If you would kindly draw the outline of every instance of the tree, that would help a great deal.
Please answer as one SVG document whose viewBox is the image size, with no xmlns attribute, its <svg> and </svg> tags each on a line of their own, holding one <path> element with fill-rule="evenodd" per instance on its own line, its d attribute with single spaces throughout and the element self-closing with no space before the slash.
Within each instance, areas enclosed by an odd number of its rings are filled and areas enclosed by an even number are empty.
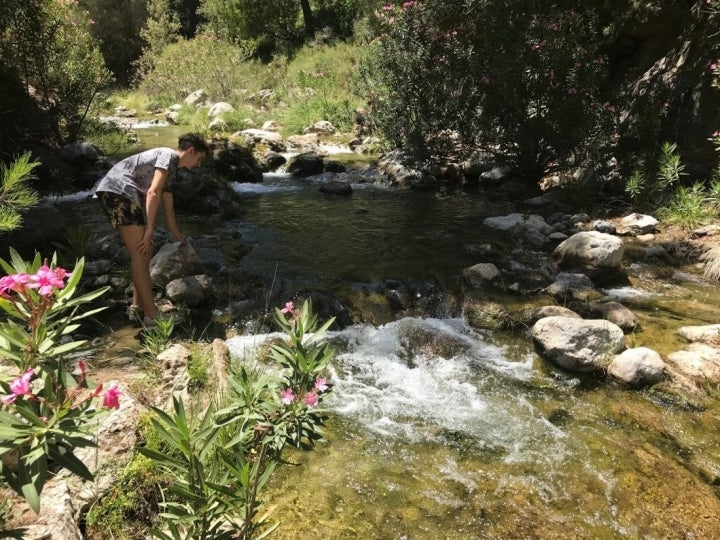
<svg viewBox="0 0 720 540">
<path fill-rule="evenodd" d="M 120 2 L 113 0 L 79 0 L 79 5 L 87 10 L 90 20 L 90 32 L 99 45 L 105 62 L 117 81 L 122 84 L 127 83 L 131 80 L 133 63 L 141 56 L 143 44 L 140 31 L 148 17 L 147 0 L 127 0 Z"/>
<path fill-rule="evenodd" d="M 149 0 L 148 5 L 148 17 L 145 25 L 140 32 L 140 34 L 146 44 L 143 48 L 143 55 L 140 62 L 141 68 L 141 75 L 148 72 L 153 68 L 155 60 L 162 52 L 165 47 L 177 41 L 179 37 L 180 23 L 175 13 L 170 10 L 169 0 Z"/>
<path fill-rule="evenodd" d="M 300 4 L 297 0 L 275 0 L 271 2 L 264 0 L 201 0 L 200 12 L 205 18 L 207 22 L 207 29 L 220 38 L 235 43 L 242 41 L 252 41 L 261 53 L 270 54 L 279 48 L 296 42 L 300 33 L 298 27 Z"/>
<path fill-rule="evenodd" d="M 49 128 L 56 142 L 61 143 L 78 137 L 88 110 L 98 91 L 110 82 L 112 76 L 105 66 L 101 53 L 89 32 L 89 19 L 87 13 L 72 2 L 63 3 L 52 0 L 29 0 L 25 2 L 17 2 L 13 10 L 5 14 L 3 39 L 0 45 L 4 59 L 24 84 L 27 95 L 35 99 L 47 115 Z"/>
</svg>

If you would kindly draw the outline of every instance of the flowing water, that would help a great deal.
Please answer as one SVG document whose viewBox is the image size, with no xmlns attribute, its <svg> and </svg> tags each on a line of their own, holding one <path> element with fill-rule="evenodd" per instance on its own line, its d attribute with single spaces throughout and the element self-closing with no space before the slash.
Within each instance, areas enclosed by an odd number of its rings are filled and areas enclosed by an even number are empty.
<svg viewBox="0 0 720 540">
<path fill-rule="evenodd" d="M 528 336 L 472 331 L 460 318 L 407 318 L 380 325 L 355 325 L 330 334 L 338 354 L 332 368 L 333 391 L 327 402 L 330 413 L 325 440 L 310 451 L 289 450 L 263 495 L 281 525 L 272 538 L 393 539 L 720 538 L 720 414 L 716 398 L 694 404 L 659 391 L 630 391 L 604 380 L 580 377 L 556 370 L 535 355 Z M 361 288 L 386 280 L 453 281 L 462 269 L 478 262 L 469 246 L 485 243 L 482 218 L 510 212 L 479 192 L 421 193 L 358 185 L 350 198 L 323 196 L 314 183 L 271 174 L 262 184 L 235 184 L 244 201 L 245 216 L 226 226 L 239 229 L 254 248 L 240 263 L 250 270 L 304 287 Z M 652 269 L 639 269 L 633 273 L 631 287 L 611 291 L 641 317 L 642 331 L 628 339 L 636 345 L 656 346 L 662 355 L 682 347 L 674 332 L 682 325 L 717 323 L 718 291 L 707 283 L 659 281 Z M 240 357 L 263 336 L 240 336 L 227 340 L 233 354 Z"/>
<path fill-rule="evenodd" d="M 529 337 L 474 332 L 459 319 L 405 318 L 379 326 L 357 325 L 332 334 L 338 353 L 333 369 L 327 441 L 310 451 L 290 451 L 265 496 L 275 508 L 273 517 L 282 521 L 277 538 L 473 539 L 484 538 L 720 538 L 720 416 L 714 399 L 700 408 L 656 391 L 632 392 L 604 380 L 581 378 L 553 369 L 535 355 Z M 478 262 L 466 246 L 487 241 L 479 224 L 485 216 L 505 213 L 479 193 L 427 194 L 356 185 L 352 198 L 331 198 L 318 193 L 317 186 L 278 175 L 259 185 L 238 184 L 248 213 L 238 226 L 255 247 L 242 263 L 252 270 L 313 286 L 357 286 L 385 280 L 451 280 L 462 268 Z M 705 282 L 659 282 L 650 269 L 635 268 L 631 286 L 607 291 L 637 312 L 644 329 L 628 341 L 655 347 L 664 354 L 682 347 L 674 332 L 682 325 L 717 322 L 717 290 Z M 234 355 L 242 357 L 247 337 L 228 340 Z"/>
</svg>

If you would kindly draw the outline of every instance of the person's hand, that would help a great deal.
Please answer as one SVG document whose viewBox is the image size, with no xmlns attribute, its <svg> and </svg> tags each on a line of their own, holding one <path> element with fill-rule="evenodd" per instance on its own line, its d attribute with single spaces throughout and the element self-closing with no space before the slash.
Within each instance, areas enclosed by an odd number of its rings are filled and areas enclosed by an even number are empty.
<svg viewBox="0 0 720 540">
<path fill-rule="evenodd" d="M 138 251 L 142 254 L 152 253 L 152 233 L 148 234 L 147 230 L 138 244 Z"/>
</svg>

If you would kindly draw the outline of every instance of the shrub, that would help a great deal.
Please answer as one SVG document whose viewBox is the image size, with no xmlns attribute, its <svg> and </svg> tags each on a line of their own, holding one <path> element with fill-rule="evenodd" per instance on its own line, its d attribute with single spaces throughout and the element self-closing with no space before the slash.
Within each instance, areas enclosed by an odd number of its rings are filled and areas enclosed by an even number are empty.
<svg viewBox="0 0 720 540">
<path fill-rule="evenodd" d="M 69 370 L 64 356 L 82 346 L 85 341 L 67 341 L 63 339 L 79 328 L 78 320 L 96 313 L 99 309 L 79 312 L 80 308 L 103 294 L 108 288 L 77 296 L 85 261 L 80 258 L 71 274 L 53 263 L 42 263 L 39 253 L 30 264 L 22 260 L 16 252 L 11 250 L 12 264 L 0 259 L 0 265 L 8 273 L 0 281 L 0 307 L 8 318 L 0 322 L 0 355 L 12 363 L 13 369 L 0 377 L 0 386 L 4 392 L 0 409 L 0 477 L 38 513 L 40 509 L 40 495 L 53 467 L 62 467 L 86 480 L 92 480 L 92 475 L 86 466 L 74 453 L 77 448 L 95 446 L 91 433 L 96 424 L 94 420 L 102 410 L 97 408 L 94 401 L 103 391 L 102 385 L 95 387 L 87 380 L 85 361 L 78 361 L 75 370 Z M 113 384 L 105 392 L 102 400 L 103 406 L 117 408 L 121 392 Z"/>
<path fill-rule="evenodd" d="M 617 113 L 616 106 L 603 99 L 601 90 L 606 79 L 606 61 L 599 49 L 599 28 L 592 8 L 578 10 L 575 1 L 550 2 L 455 0 L 450 2 L 434 0 L 423 2 L 407 1 L 400 7 L 387 5 L 375 14 L 378 37 L 372 45 L 370 59 L 363 69 L 377 125 L 395 145 L 411 147 L 419 158 L 433 156 L 436 136 L 445 129 L 455 130 L 465 145 L 481 147 L 514 167 L 528 180 L 535 181 L 547 173 L 571 166 L 595 162 L 614 128 Z"/>
<path fill-rule="evenodd" d="M 202 35 L 192 40 L 181 40 L 164 48 L 162 52 L 154 58 L 154 69 L 145 75 L 139 86 L 140 91 L 149 95 L 157 96 L 165 103 L 172 104 L 183 100 L 189 93 L 199 89 L 204 89 L 212 100 L 234 103 L 242 99 L 246 92 L 257 90 L 251 68 L 252 64 L 247 64 L 250 54 L 245 47 L 228 43 L 207 35 Z"/>
<path fill-rule="evenodd" d="M 45 0 L 37 2 L 17 2 L 17 14 L 5 25 L 5 34 L 0 43 L 0 49 L 6 62 L 15 68 L 28 88 L 33 88 L 35 98 L 49 118 L 49 126 L 57 142 L 76 139 L 80 133 L 88 110 L 98 91 L 109 83 L 112 78 L 104 63 L 102 56 L 88 30 L 90 24 L 87 12 L 79 7 L 76 2 L 58 2 Z"/>
</svg>

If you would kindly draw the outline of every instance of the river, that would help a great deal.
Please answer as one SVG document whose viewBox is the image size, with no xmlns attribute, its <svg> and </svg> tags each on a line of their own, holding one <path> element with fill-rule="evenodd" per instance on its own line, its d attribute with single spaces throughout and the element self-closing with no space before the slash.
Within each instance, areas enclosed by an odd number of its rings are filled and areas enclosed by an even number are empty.
<svg viewBox="0 0 720 540">
<path fill-rule="evenodd" d="M 692 400 L 661 390 L 632 391 L 599 377 L 580 377 L 554 368 L 536 355 L 527 333 L 504 334 L 469 329 L 460 317 L 406 318 L 375 324 L 356 324 L 330 333 L 336 348 L 326 438 L 311 451 L 288 450 L 262 496 L 281 525 L 272 538 L 387 539 L 705 539 L 720 538 L 720 416 L 716 388 L 707 400 Z M 462 269 L 478 261 L 472 247 L 488 241 L 480 224 L 485 217 L 510 212 L 478 190 L 435 194 L 355 184 L 352 197 L 329 197 L 318 192 L 317 184 L 280 175 L 268 175 L 262 184 L 235 184 L 244 201 L 245 216 L 225 226 L 238 229 L 254 249 L 239 263 L 250 271 L 291 283 L 297 288 L 364 289 L 387 280 L 454 283 Z M 675 332 L 681 325 L 717 323 L 718 290 L 701 279 L 662 279 L 654 266 L 633 263 L 630 286 L 611 291 L 638 315 L 642 328 L 627 338 L 630 345 L 654 346 L 662 355 L 684 347 Z M 241 361 L 249 336 L 239 336 L 226 340 L 237 360 Z M 692 265 L 675 271 L 698 275 Z M 192 225 L 201 231 L 202 219 Z"/>
</svg>

